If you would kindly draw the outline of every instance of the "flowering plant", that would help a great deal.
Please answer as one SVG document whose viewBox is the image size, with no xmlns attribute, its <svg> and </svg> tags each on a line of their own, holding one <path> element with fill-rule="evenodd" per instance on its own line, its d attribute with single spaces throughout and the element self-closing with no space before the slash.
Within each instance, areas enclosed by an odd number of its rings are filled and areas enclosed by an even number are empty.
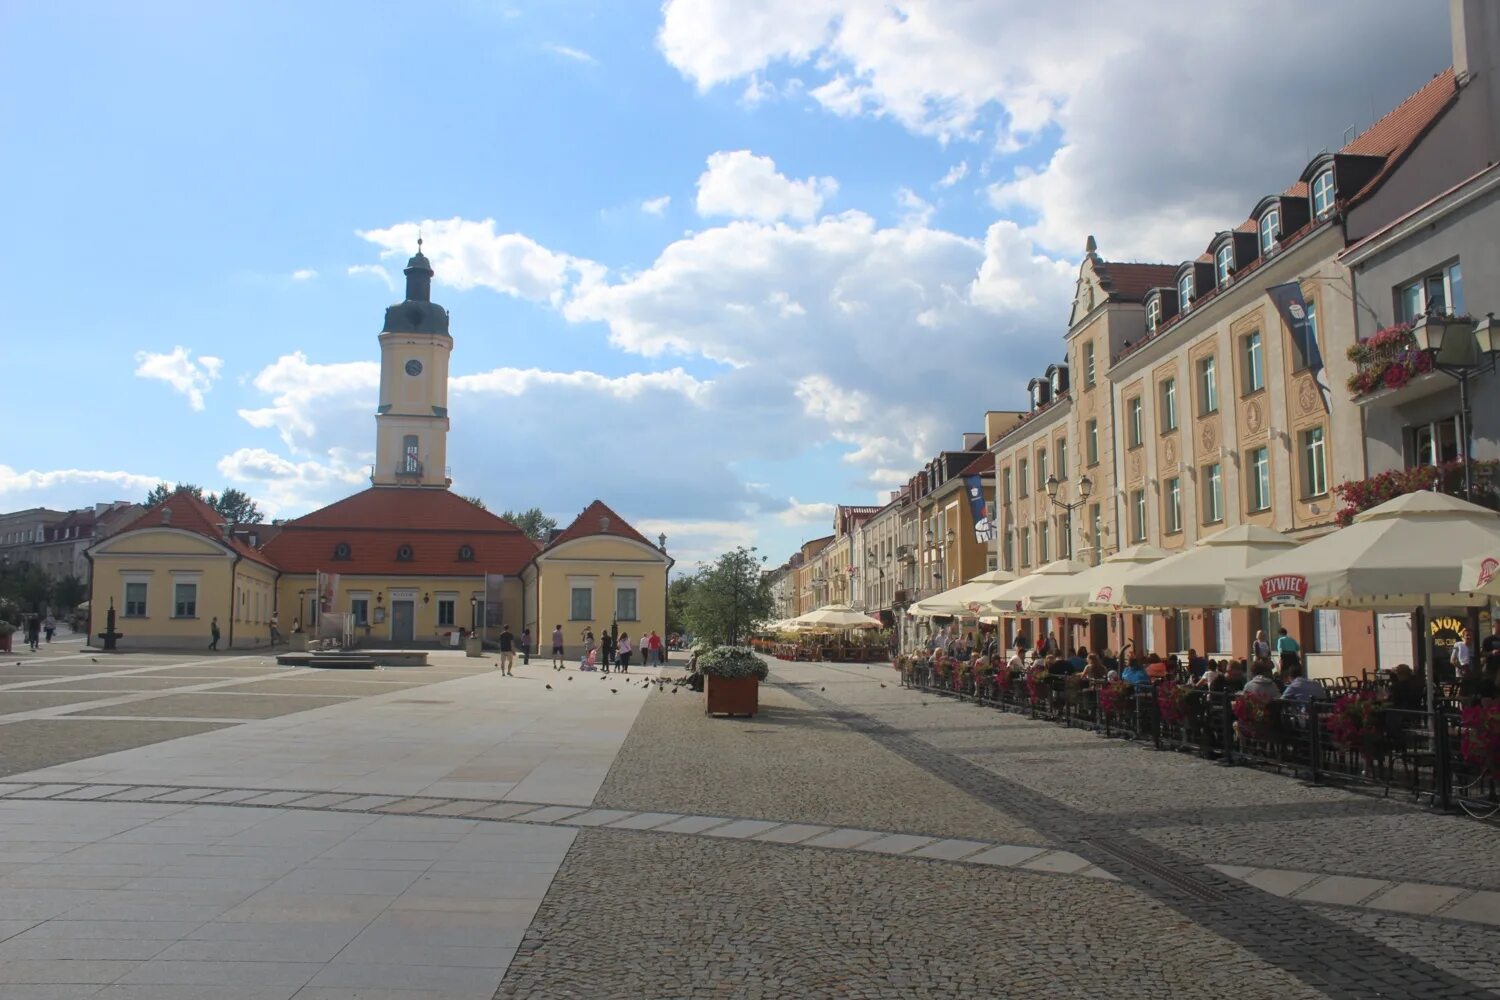
<svg viewBox="0 0 1500 1000">
<path fill-rule="evenodd" d="M 1390 470 L 1362 480 L 1352 480 L 1334 485 L 1333 490 L 1344 506 L 1336 512 L 1335 519 L 1340 526 L 1347 526 L 1357 514 L 1399 496 L 1439 486 L 1444 492 L 1460 493 L 1464 477 L 1464 460 L 1455 460 L 1436 465 L 1421 465 L 1408 469 Z M 1473 502 L 1494 508 L 1500 500 L 1492 486 L 1499 463 L 1492 461 L 1476 461 L 1472 463 Z"/>
<path fill-rule="evenodd" d="M 1356 364 L 1357 370 L 1345 383 L 1354 399 L 1384 388 L 1396 389 L 1404 386 L 1412 377 L 1432 370 L 1432 358 L 1417 348 L 1410 323 L 1385 328 L 1351 346 L 1347 352 L 1348 359 Z"/>
<path fill-rule="evenodd" d="M 702 654 L 698 660 L 699 669 L 706 675 L 722 679 L 740 679 L 753 677 L 759 680 L 766 680 L 769 672 L 767 663 L 751 649 L 743 646 L 718 646 Z"/>
<path fill-rule="evenodd" d="M 1480 706 L 1464 709 L 1461 715 L 1463 734 L 1460 746 L 1460 754 L 1466 762 L 1479 769 L 1500 772 L 1500 705 Z"/>
<path fill-rule="evenodd" d="M 1327 716 L 1325 724 L 1336 744 L 1343 749 L 1356 749 L 1372 753 L 1375 743 L 1382 734 L 1382 707 L 1375 697 L 1374 691 L 1343 696 L 1335 702 L 1332 712 Z"/>
<path fill-rule="evenodd" d="M 998 690 L 1003 693 L 1009 692 L 1013 688 L 1014 677 L 1010 669 L 1003 662 L 998 668 L 996 672 L 996 681 Z"/>
<path fill-rule="evenodd" d="M 1098 693 L 1100 709 L 1106 716 L 1120 716 L 1128 712 L 1132 704 L 1134 696 L 1134 686 L 1125 680 L 1107 683 L 1100 687 Z"/>
<path fill-rule="evenodd" d="M 1233 702 L 1233 711 L 1241 737 L 1248 740 L 1264 740 L 1269 736 L 1271 727 L 1271 703 L 1273 699 L 1269 695 L 1252 693 L 1242 695 Z"/>
<path fill-rule="evenodd" d="M 1026 686 L 1030 702 L 1035 704 L 1046 700 L 1051 695 L 1050 674 L 1043 668 L 1031 668 L 1025 675 Z"/>
<path fill-rule="evenodd" d="M 1187 720 L 1194 692 L 1190 686 L 1173 681 L 1167 681 L 1157 688 L 1157 702 L 1160 718 L 1169 725 L 1179 725 Z"/>
</svg>

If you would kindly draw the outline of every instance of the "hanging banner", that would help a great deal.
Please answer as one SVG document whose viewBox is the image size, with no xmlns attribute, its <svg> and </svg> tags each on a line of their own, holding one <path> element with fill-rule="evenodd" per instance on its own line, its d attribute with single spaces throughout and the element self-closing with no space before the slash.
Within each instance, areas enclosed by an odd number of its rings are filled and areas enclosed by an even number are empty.
<svg viewBox="0 0 1500 1000">
<path fill-rule="evenodd" d="M 1299 368 L 1308 370 L 1319 389 L 1325 412 L 1331 411 L 1331 391 L 1317 342 L 1316 323 L 1303 297 L 1300 285 L 1295 281 L 1268 287 L 1266 291 L 1290 333 Z"/>
<path fill-rule="evenodd" d="M 980 475 L 966 475 L 964 479 L 972 516 L 976 541 L 986 545 L 991 543 L 997 538 L 997 530 L 993 520 L 991 505 L 985 498 Z"/>
<path fill-rule="evenodd" d="M 485 574 L 485 605 L 483 622 L 486 629 L 499 629 L 502 624 L 502 585 L 505 578 L 503 574 Z"/>
<path fill-rule="evenodd" d="M 335 610 L 335 601 L 339 578 L 338 573 L 326 573 L 319 570 L 316 575 L 318 602 L 318 608 L 320 612 L 330 612 Z"/>
</svg>

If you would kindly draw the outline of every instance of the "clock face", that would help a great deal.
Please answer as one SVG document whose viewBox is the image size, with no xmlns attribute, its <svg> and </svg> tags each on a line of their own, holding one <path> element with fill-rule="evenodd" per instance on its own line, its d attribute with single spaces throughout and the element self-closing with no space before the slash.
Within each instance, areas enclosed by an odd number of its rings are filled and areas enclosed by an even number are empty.
<svg viewBox="0 0 1500 1000">
<path fill-rule="evenodd" d="M 405 372 L 410 376 L 417 376 L 422 372 L 423 366 L 419 360 L 413 359 L 406 362 L 405 367 Z"/>
</svg>

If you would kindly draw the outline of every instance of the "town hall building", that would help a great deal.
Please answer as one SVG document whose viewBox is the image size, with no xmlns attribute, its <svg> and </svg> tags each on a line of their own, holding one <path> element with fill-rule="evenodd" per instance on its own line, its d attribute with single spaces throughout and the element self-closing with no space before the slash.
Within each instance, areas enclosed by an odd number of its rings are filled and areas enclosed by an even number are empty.
<svg viewBox="0 0 1500 1000">
<path fill-rule="evenodd" d="M 430 300 L 433 270 L 420 245 L 405 269 L 406 298 L 387 309 L 382 332 L 375 463 L 370 488 L 277 527 L 236 526 L 191 494 L 178 492 L 89 549 L 94 632 L 102 628 L 104 609 L 115 607 L 121 649 L 207 646 L 211 620 L 218 619 L 223 648 L 252 649 L 269 645 L 272 614 L 285 634 L 296 628 L 317 635 L 323 616 L 337 612 L 357 646 L 452 646 L 456 635 L 473 629 L 492 642 L 506 623 L 517 633 L 530 627 L 535 646 L 548 645 L 553 627 L 562 626 L 570 656 L 579 648 L 584 631 L 665 632 L 667 574 L 672 566 L 663 535 L 654 545 L 600 500 L 595 500 L 567 527 L 546 540 L 534 541 L 512 524 L 452 492 L 447 460 L 449 358 L 453 347 L 448 311 Z"/>
</svg>

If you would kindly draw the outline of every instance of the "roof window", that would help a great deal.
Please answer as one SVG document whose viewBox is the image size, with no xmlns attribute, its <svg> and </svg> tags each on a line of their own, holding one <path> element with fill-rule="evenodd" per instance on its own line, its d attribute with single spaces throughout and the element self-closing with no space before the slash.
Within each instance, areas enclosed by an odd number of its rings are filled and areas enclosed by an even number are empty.
<svg viewBox="0 0 1500 1000">
<path fill-rule="evenodd" d="M 1334 176 L 1332 168 L 1328 168 L 1319 173 L 1314 179 L 1311 189 L 1311 196 L 1313 212 L 1315 217 L 1320 217 L 1331 211 L 1335 204 L 1335 193 Z"/>
</svg>

